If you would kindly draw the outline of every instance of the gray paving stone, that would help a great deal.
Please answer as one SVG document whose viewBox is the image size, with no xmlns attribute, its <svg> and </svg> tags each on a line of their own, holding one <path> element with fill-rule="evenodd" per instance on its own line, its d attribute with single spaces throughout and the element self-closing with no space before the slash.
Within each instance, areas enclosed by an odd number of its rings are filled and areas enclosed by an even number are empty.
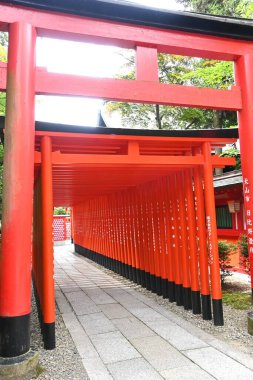
<svg viewBox="0 0 253 380">
<path fill-rule="evenodd" d="M 159 313 L 152 309 L 152 308 L 145 306 L 147 307 L 144 307 L 130 308 L 132 314 L 144 322 L 157 321 L 161 322 L 163 321 L 167 321 L 167 319 Z"/>
<path fill-rule="evenodd" d="M 88 260 L 76 254 L 66 252 L 67 246 L 64 252 L 60 251 L 55 255 L 56 263 L 56 282 L 58 289 L 56 293 L 57 302 L 65 323 L 81 357 L 91 380 L 134 379 L 154 380 L 163 378 L 173 380 L 209 380 L 213 379 L 222 380 L 248 380 L 253 379 L 253 372 L 248 367 L 253 368 L 252 360 L 247 360 L 248 356 L 234 350 L 181 318 L 127 285 L 105 273 Z"/>
<path fill-rule="evenodd" d="M 91 336 L 91 340 L 98 352 L 101 358 L 105 364 L 113 363 L 116 362 L 140 357 L 140 354 L 136 350 L 126 339 L 120 332 L 113 332 L 109 333 L 101 334 Z"/>
<path fill-rule="evenodd" d="M 101 288 L 110 295 L 116 300 L 119 302 L 119 300 L 123 297 L 127 296 L 127 292 L 123 289 L 119 287 L 118 288 L 114 287 L 106 286 Z"/>
<path fill-rule="evenodd" d="M 69 331 L 81 358 L 98 358 L 99 356 L 95 348 L 87 335 L 84 331 L 81 325 L 76 317 L 73 313 L 69 313 L 67 314 L 63 314 L 62 316 L 65 324 Z"/>
<path fill-rule="evenodd" d="M 76 331 L 70 334 L 74 342 L 79 354 L 82 359 L 86 358 L 87 359 L 99 358 L 99 355 L 97 351 L 92 343 L 86 334 L 84 334 Z"/>
<path fill-rule="evenodd" d="M 184 366 L 190 365 L 191 361 L 178 351 L 162 338 L 158 336 L 152 336 L 150 337 L 134 339 L 131 341 L 134 346 L 149 363 L 159 372 L 168 369 Z"/>
<path fill-rule="evenodd" d="M 131 295 L 127 294 L 121 297 L 114 297 L 117 301 L 129 310 L 131 311 L 131 310 L 136 308 L 140 309 L 143 308 L 147 308 L 147 305 L 143 303 L 139 300 Z"/>
<path fill-rule="evenodd" d="M 179 326 L 167 320 L 165 321 L 153 321 L 147 322 L 147 325 L 159 335 L 169 342 L 172 345 L 180 351 L 198 348 L 207 347 L 208 345 L 203 341 L 197 338 Z"/>
<path fill-rule="evenodd" d="M 211 376 L 208 373 L 201 369 L 196 365 L 190 365 L 188 366 L 184 366 L 180 368 L 176 368 L 168 370 L 162 371 L 161 370 L 161 374 L 165 380 L 212 380 L 215 378 Z"/>
<path fill-rule="evenodd" d="M 207 372 L 215 378 L 219 380 L 237 380 L 241 379 L 246 380 L 253 380 L 253 371 L 245 367 L 241 364 L 222 353 L 212 347 L 208 347 L 199 349 L 186 351 L 184 352 L 190 359 Z"/>
<path fill-rule="evenodd" d="M 115 331 L 117 330 L 117 329 L 109 319 L 101 312 L 100 313 L 96 313 L 88 315 L 84 315 L 79 317 L 79 320 L 88 336 Z"/>
<path fill-rule="evenodd" d="M 91 298 L 94 303 L 98 305 L 109 304 L 116 303 L 116 301 L 109 295 L 105 292 L 98 288 L 90 287 L 92 288 L 82 288 L 87 295 Z"/>
<path fill-rule="evenodd" d="M 162 380 L 162 378 L 151 366 L 147 361 L 142 358 L 137 359 L 133 359 L 120 362 L 108 365 L 108 368 L 112 374 L 115 380 Z"/>
<path fill-rule="evenodd" d="M 74 312 L 70 312 L 72 313 L 64 313 L 62 316 L 65 324 L 68 329 L 72 331 L 77 329 L 77 330 L 81 329 L 82 331 L 82 327 L 79 322 Z"/>
<path fill-rule="evenodd" d="M 63 293 L 68 293 L 81 291 L 80 287 L 76 284 L 75 283 L 71 284 L 68 284 L 64 282 L 63 283 L 59 283 L 60 288 Z"/>
<path fill-rule="evenodd" d="M 71 313 L 72 311 L 72 309 L 70 305 L 63 294 L 60 290 L 57 290 L 55 293 L 56 301 L 58 306 L 61 313 Z"/>
<path fill-rule="evenodd" d="M 133 316 L 127 318 L 117 319 L 112 320 L 113 324 L 117 327 L 126 338 L 131 341 L 133 339 L 146 337 L 151 336 L 155 336 L 155 333 L 143 323 L 139 320 Z"/>
<path fill-rule="evenodd" d="M 129 317 L 132 315 L 124 307 L 117 303 L 111 303 L 113 304 L 109 304 L 101 305 L 100 308 L 106 316 L 110 319 L 116 319 Z M 114 302 L 116 302 L 115 300 Z"/>
<path fill-rule="evenodd" d="M 74 310 L 77 315 L 82 315 L 96 313 L 100 311 L 99 309 L 93 301 L 82 291 L 78 292 L 76 292 L 66 293 L 66 296 Z"/>
<path fill-rule="evenodd" d="M 86 359 L 82 359 L 83 364 L 86 370 L 90 380 L 113 380 L 107 369 L 100 358 L 84 358 Z"/>
<path fill-rule="evenodd" d="M 224 342 L 217 339 L 213 339 L 210 343 L 211 346 L 217 349 L 221 352 L 234 359 L 238 361 L 246 367 L 252 370 L 253 370 L 253 357 L 241 351 L 236 350 L 235 347 L 233 347 Z"/>
</svg>

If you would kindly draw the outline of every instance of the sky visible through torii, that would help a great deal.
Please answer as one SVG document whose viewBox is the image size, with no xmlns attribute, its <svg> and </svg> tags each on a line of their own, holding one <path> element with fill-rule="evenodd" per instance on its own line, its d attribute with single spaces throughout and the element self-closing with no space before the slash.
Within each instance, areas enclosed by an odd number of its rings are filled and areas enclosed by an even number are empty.
<svg viewBox="0 0 253 380">
<path fill-rule="evenodd" d="M 56 40 L 45 38 L 39 38 L 37 42 L 37 66 L 46 67 L 49 72 L 53 72 L 98 77 L 114 77 L 124 63 L 123 58 L 119 54 L 119 50 L 113 47 L 108 47 L 91 44 L 84 44 L 70 41 Z M 37 96 L 36 103 L 36 120 L 67 124 L 90 126 L 97 126 L 98 113 L 102 105 L 103 101 L 99 99 L 93 99 L 74 97 L 44 96 Z M 184 8 L 174 0 L 128 0 L 129 2 L 157 8 L 177 10 Z M 116 113 L 110 119 L 108 127 L 121 127 L 120 115 Z"/>
</svg>

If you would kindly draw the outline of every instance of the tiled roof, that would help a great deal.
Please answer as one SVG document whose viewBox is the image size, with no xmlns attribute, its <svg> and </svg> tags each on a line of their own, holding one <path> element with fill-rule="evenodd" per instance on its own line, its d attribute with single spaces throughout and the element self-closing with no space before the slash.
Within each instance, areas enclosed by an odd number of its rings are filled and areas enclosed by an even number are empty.
<svg viewBox="0 0 253 380">
<path fill-rule="evenodd" d="M 214 177 L 214 188 L 217 188 L 229 186 L 238 184 L 242 184 L 243 180 L 242 178 L 242 174 L 241 170 L 236 170 L 234 171 L 233 171 L 219 175 Z"/>
</svg>

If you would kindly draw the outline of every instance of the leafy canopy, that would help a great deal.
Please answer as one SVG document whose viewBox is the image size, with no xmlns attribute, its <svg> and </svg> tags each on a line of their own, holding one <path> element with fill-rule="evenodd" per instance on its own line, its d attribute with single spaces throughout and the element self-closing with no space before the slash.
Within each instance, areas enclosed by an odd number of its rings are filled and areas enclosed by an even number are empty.
<svg viewBox="0 0 253 380">
<path fill-rule="evenodd" d="M 157 105 L 143 104 L 136 104 L 121 102 L 110 102 L 106 104 L 106 110 L 109 114 L 116 112 L 121 114 L 123 126 L 131 128 L 149 128 L 168 129 L 181 128 L 185 129 L 194 128 L 226 128 L 237 124 L 236 114 L 232 112 L 176 107 L 170 107 Z M 202 87 L 209 87 L 225 89 L 234 84 L 233 66 L 231 62 L 219 61 L 185 57 L 174 55 L 159 54 L 158 58 L 160 82 L 165 83 L 184 85 L 192 85 Z M 235 17 L 251 18 L 253 15 L 253 5 L 252 1 L 238 0 L 176 0 L 180 3 L 184 5 L 187 10 L 205 13 Z M 127 74 L 118 74 L 117 77 L 130 80 L 135 78 L 135 58 L 133 54 L 127 57 L 127 63 L 125 66 L 128 70 Z"/>
</svg>

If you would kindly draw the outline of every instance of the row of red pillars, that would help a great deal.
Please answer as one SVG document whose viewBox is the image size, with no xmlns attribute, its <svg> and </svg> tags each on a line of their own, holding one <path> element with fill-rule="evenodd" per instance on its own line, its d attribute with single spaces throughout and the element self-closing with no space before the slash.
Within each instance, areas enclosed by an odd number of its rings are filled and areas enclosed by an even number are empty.
<svg viewBox="0 0 253 380">
<path fill-rule="evenodd" d="M 122 275 L 154 292 L 187 309 L 192 309 L 194 314 L 202 314 L 204 319 L 208 320 L 212 318 L 210 293 L 212 296 L 212 304 L 214 325 L 223 325 L 223 320 L 219 264 L 211 158 L 211 152 L 209 143 L 202 143 L 202 151 L 205 162 L 204 166 L 181 170 L 175 172 L 154 182 L 144 184 L 135 188 L 88 201 L 81 205 L 74 207 L 74 239 L 77 251 L 109 267 Z"/>
</svg>

